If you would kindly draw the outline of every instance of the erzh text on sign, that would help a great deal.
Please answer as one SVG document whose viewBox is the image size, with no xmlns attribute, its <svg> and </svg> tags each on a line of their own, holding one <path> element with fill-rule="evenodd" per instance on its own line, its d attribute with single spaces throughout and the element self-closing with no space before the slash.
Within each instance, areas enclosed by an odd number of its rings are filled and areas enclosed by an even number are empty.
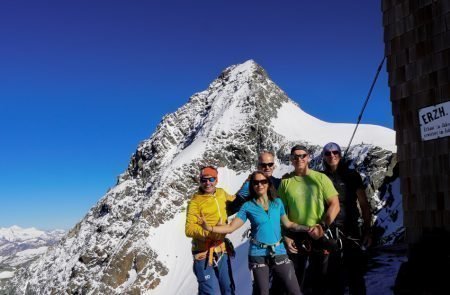
<svg viewBox="0 0 450 295">
<path fill-rule="evenodd" d="M 421 136 L 423 141 L 450 136 L 450 101 L 444 103 L 433 106 L 426 107 L 419 110 L 419 117 L 421 132 Z"/>
</svg>

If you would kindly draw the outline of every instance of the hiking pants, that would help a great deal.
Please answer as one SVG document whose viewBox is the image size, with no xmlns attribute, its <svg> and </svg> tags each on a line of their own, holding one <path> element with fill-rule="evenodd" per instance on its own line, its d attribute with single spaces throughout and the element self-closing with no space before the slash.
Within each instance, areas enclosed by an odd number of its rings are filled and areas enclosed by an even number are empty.
<svg viewBox="0 0 450 295">
<path fill-rule="evenodd" d="M 345 287 L 349 286 L 349 294 L 364 295 L 366 294 L 366 289 L 364 277 L 367 259 L 361 249 L 349 243 L 344 243 L 344 250 L 331 253 L 329 260 L 329 266 L 328 279 L 330 287 L 330 294 L 337 295 L 341 295 L 345 294 Z"/>
<path fill-rule="evenodd" d="M 201 295 L 222 294 L 223 295 L 234 295 L 235 293 L 234 286 L 230 264 L 229 258 L 227 254 L 223 254 L 217 265 L 218 266 L 208 265 L 207 258 L 200 260 L 194 260 L 193 270 L 198 282 L 198 294 Z"/>
<path fill-rule="evenodd" d="M 303 292 L 309 294 L 311 290 L 313 295 L 319 295 L 326 294 L 327 289 L 327 285 L 325 282 L 328 264 L 328 255 L 321 253 L 312 252 L 309 254 L 300 253 L 296 254 L 289 254 L 289 258 L 292 260 L 294 267 L 297 279 L 302 291 Z"/>
<path fill-rule="evenodd" d="M 289 260 L 287 255 L 278 255 L 273 258 L 265 256 L 249 256 L 249 265 L 252 271 L 254 280 L 254 286 L 253 294 L 269 295 L 270 273 L 280 281 L 284 287 L 286 294 L 293 295 L 302 295 L 301 291 L 296 279 L 295 272 L 292 262 Z"/>
</svg>

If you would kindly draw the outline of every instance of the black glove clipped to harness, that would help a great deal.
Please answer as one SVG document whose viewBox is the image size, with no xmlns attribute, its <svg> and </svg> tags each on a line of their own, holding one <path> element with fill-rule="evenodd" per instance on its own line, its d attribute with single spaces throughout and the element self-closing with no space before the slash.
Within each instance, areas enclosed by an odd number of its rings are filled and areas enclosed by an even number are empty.
<svg viewBox="0 0 450 295">
<path fill-rule="evenodd" d="M 331 228 L 326 225 L 327 224 L 321 223 L 322 229 L 323 227 L 324 232 L 323 236 L 318 240 L 320 247 L 330 252 L 335 251 L 342 249 L 342 242 L 339 236 L 339 232 L 337 227 Z"/>
</svg>

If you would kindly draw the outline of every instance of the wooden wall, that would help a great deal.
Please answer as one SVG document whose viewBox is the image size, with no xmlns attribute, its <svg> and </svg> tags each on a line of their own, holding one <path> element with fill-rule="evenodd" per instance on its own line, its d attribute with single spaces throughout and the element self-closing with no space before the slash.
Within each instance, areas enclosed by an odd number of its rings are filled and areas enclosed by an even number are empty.
<svg viewBox="0 0 450 295">
<path fill-rule="evenodd" d="M 406 228 L 407 241 L 411 244 L 417 242 L 426 230 L 436 228 L 450 229 L 450 136 L 422 142 L 418 109 L 450 101 L 450 0 L 382 0 L 385 51 L 389 76 L 390 96 L 395 129 L 403 199 L 404 221 Z"/>
</svg>

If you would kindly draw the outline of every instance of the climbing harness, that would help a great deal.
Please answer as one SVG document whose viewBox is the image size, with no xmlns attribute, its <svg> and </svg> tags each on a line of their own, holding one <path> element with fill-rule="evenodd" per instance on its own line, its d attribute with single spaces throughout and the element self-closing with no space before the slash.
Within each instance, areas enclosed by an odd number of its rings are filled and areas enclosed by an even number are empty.
<svg viewBox="0 0 450 295">
<path fill-rule="evenodd" d="M 203 252 L 196 253 L 193 258 L 197 260 L 201 260 L 205 259 L 205 270 L 208 265 L 212 265 L 217 266 L 219 262 L 223 255 L 223 254 L 227 253 L 226 250 L 226 246 L 224 242 L 224 241 L 219 240 L 213 241 L 215 240 L 207 240 L 206 245 L 207 250 Z"/>
<path fill-rule="evenodd" d="M 334 250 L 334 251 L 338 250 L 342 250 L 343 246 L 342 239 L 341 240 L 342 233 L 337 226 L 334 229 L 334 234 L 332 229 L 328 228 L 324 233 L 324 237 L 323 242 L 324 248 L 328 250 Z"/>
<path fill-rule="evenodd" d="M 251 270 L 255 269 L 269 266 L 269 267 L 273 265 L 278 266 L 284 264 L 288 264 L 293 262 L 285 255 L 281 255 L 283 256 L 266 257 L 262 257 L 259 259 L 257 259 L 261 261 L 253 262 L 251 260 L 249 263 L 249 269 Z M 277 261 L 277 257 L 282 259 Z M 263 259 L 264 261 L 263 263 L 262 261 Z"/>
<path fill-rule="evenodd" d="M 281 239 L 277 242 L 273 244 L 266 244 L 258 241 L 254 238 L 252 237 L 250 241 L 253 244 L 260 248 L 265 249 L 269 249 L 270 258 L 275 256 L 275 248 L 281 244 L 283 240 L 284 239 Z"/>
<path fill-rule="evenodd" d="M 350 244 L 359 248 L 364 251 L 366 250 L 366 247 L 362 244 L 360 239 L 349 236 L 344 235 L 343 232 L 337 228 L 337 230 L 339 230 L 339 234 L 341 238 L 342 236 L 341 240 L 344 240 L 350 242 Z"/>
</svg>

